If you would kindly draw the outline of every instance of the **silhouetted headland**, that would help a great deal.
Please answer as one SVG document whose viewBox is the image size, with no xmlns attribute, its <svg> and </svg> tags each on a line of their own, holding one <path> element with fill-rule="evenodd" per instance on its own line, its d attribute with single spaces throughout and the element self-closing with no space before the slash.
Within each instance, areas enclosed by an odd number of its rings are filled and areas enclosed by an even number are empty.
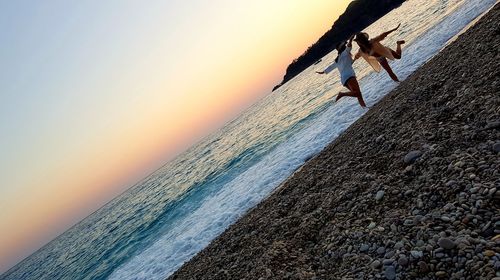
<svg viewBox="0 0 500 280">
<path fill-rule="evenodd" d="M 324 34 L 319 40 L 308 48 L 300 57 L 296 59 L 287 67 L 286 72 L 282 82 L 274 87 L 273 91 L 316 62 L 333 50 L 338 43 L 347 39 L 350 35 L 362 30 L 395 8 L 401 5 L 406 0 L 355 0 L 349 4 L 346 10 L 334 23 L 331 29 Z"/>
</svg>

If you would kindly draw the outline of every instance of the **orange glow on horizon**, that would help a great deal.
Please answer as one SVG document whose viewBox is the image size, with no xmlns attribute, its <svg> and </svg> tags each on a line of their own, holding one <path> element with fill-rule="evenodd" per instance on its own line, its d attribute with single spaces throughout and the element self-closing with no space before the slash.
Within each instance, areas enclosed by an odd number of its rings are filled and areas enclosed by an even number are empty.
<svg viewBox="0 0 500 280">
<path fill-rule="evenodd" d="M 126 44 L 108 47 L 116 52 L 108 64 L 92 61 L 96 65 L 86 71 L 77 63 L 78 75 L 75 79 L 81 83 L 76 87 L 70 82 L 58 84 L 52 90 L 75 92 L 79 99 L 75 101 L 69 97 L 61 107 L 61 115 L 49 130 L 38 129 L 47 133 L 34 140 L 43 152 L 26 162 L 31 175 L 23 178 L 24 172 L 11 181 L 20 186 L 7 197 L 1 198 L 0 231 L 4 233 L 0 239 L 0 270 L 12 261 L 28 254 L 89 214 L 191 145 L 226 122 L 266 94 L 281 81 L 287 66 L 328 30 L 351 0 L 334 1 L 322 0 L 311 3 L 300 1 L 278 1 L 259 6 L 254 2 L 244 4 L 223 1 L 202 11 L 194 12 L 175 43 L 158 37 L 151 29 L 140 33 L 152 37 L 144 42 L 134 37 L 133 47 L 119 52 Z M 85 105 L 75 106 L 73 115 L 64 114 L 64 107 L 81 101 Z M 94 75 L 84 81 L 79 80 L 86 73 Z M 230 7 L 224 11 L 222 2 Z M 90 95 L 95 95 L 94 99 L 85 99 Z M 183 54 L 182 59 L 175 60 Z"/>
</svg>

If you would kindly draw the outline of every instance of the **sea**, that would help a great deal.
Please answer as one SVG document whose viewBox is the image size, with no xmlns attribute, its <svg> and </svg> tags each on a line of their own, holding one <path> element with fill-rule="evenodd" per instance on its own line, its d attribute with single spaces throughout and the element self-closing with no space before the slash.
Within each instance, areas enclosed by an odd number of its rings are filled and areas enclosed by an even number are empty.
<svg viewBox="0 0 500 280">
<path fill-rule="evenodd" d="M 267 197 L 284 181 L 307 160 L 313 157 L 367 111 L 359 106 L 355 98 L 344 98 L 334 104 L 335 95 L 342 89 L 337 71 L 326 76 L 314 73 L 327 67 L 336 58 L 336 50 L 322 58 L 321 62 L 310 67 L 275 91 L 267 95 L 216 132 L 206 137 L 198 143 L 68 230 L 0 276 L 0 279 L 51 279 L 165 279 L 258 203 Z M 395 48 L 397 40 L 406 40 L 402 59 L 389 62 L 402 81 L 440 51 L 474 20 L 496 4 L 497 0 L 409 0 L 364 30 L 373 36 L 401 24 L 401 28 L 384 40 L 385 45 Z M 398 85 L 389 78 L 386 72 L 376 73 L 362 60 L 357 60 L 354 65 L 366 103 L 371 107 Z"/>
</svg>

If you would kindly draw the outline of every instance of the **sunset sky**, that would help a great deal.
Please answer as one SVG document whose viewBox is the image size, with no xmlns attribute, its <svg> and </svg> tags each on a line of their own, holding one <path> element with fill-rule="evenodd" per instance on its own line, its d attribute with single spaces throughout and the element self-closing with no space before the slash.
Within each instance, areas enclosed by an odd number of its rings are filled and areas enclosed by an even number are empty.
<svg viewBox="0 0 500 280">
<path fill-rule="evenodd" d="M 207 134 L 214 131 L 258 99 L 269 93 L 274 85 L 280 82 L 287 65 L 326 32 L 345 9 L 350 0 L 264 0 L 242 1 L 227 0 L 75 1 L 58 0 L 38 1 L 0 1 L 0 274 L 92 212 Z"/>
</svg>

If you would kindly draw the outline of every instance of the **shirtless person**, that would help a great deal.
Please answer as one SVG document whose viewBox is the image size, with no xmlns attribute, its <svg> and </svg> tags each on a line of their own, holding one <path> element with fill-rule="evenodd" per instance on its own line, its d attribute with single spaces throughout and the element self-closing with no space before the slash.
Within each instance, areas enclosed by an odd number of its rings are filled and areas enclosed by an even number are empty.
<svg viewBox="0 0 500 280">
<path fill-rule="evenodd" d="M 393 81 L 399 82 L 398 78 L 389 65 L 387 59 L 393 60 L 396 59 L 400 59 L 402 55 L 401 45 L 405 43 L 405 40 L 397 41 L 397 47 L 395 51 L 381 44 L 381 41 L 385 39 L 389 34 L 397 30 L 400 25 L 393 29 L 383 33 L 378 36 L 374 38 L 370 39 L 368 34 L 363 32 L 358 33 L 355 40 L 360 48 L 354 59 L 355 60 L 362 57 L 373 67 L 375 71 L 380 72 L 380 66 L 384 68 L 390 76 Z"/>
</svg>

